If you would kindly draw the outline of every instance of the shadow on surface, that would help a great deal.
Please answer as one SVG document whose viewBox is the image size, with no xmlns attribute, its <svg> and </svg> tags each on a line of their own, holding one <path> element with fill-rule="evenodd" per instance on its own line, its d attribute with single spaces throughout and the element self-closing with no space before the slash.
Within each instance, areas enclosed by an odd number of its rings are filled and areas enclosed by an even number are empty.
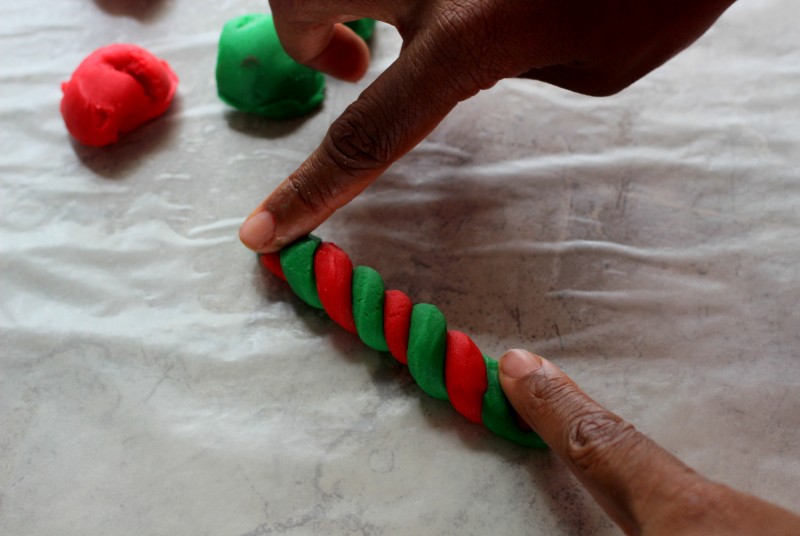
<svg viewBox="0 0 800 536">
<path fill-rule="evenodd" d="M 99 9 L 112 16 L 121 16 L 130 17 L 143 22 L 147 22 L 155 19 L 163 12 L 166 6 L 166 0 L 93 0 Z"/>
<path fill-rule="evenodd" d="M 492 340 L 523 340 L 517 344 L 556 337 L 552 315 L 557 309 L 548 296 L 552 282 L 552 258 L 528 254 L 524 245 L 537 240 L 535 226 L 522 232 L 516 224 L 507 220 L 507 207 L 494 185 L 455 174 L 446 180 L 434 180 L 421 185 L 409 184 L 405 178 L 388 175 L 381 178 L 352 205 L 338 212 L 336 225 L 347 229 L 344 247 L 355 263 L 373 266 L 384 278 L 387 288 L 396 288 L 407 293 L 413 301 L 434 303 L 445 313 L 449 325 L 478 339 L 482 333 L 491 334 Z M 525 303 L 524 296 L 534 296 L 536 301 Z M 569 328 L 560 327 L 560 336 L 566 336 Z M 534 201 L 531 211 L 538 210 Z M 483 348 L 491 355 L 492 348 Z"/>
<path fill-rule="evenodd" d="M 290 135 L 300 128 L 303 124 L 319 113 L 322 108 L 321 106 L 309 114 L 297 118 L 282 120 L 277 120 L 257 115 L 229 109 L 225 111 L 225 119 L 231 129 L 237 132 L 254 137 L 269 139 L 276 139 L 285 137 Z"/>
<path fill-rule="evenodd" d="M 178 129 L 181 106 L 180 96 L 176 95 L 170 108 L 165 114 L 121 136 L 118 142 L 104 147 L 95 147 L 85 146 L 71 137 L 72 148 L 82 164 L 98 175 L 108 179 L 123 179 L 130 175 L 149 155 L 162 148 L 173 138 Z"/>
</svg>

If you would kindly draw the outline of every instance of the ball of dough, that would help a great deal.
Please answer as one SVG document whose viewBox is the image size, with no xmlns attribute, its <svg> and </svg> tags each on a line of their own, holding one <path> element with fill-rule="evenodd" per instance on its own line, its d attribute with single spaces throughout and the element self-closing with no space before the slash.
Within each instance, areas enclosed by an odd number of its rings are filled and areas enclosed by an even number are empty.
<svg viewBox="0 0 800 536">
<path fill-rule="evenodd" d="M 68 130 L 81 143 L 91 146 L 103 146 L 116 142 L 119 136 L 164 113 L 172 102 L 178 83 L 178 78 L 167 63 L 140 47 L 129 44 L 115 44 L 98 49 L 86 58 L 77 68 L 69 81 L 62 84 L 63 97 L 61 103 L 61 112 Z"/>
<path fill-rule="evenodd" d="M 296 62 L 284 51 L 278 38 L 271 15 L 262 14 L 249 14 L 232 19 L 225 24 L 220 38 L 216 70 L 218 95 L 223 101 L 242 111 L 277 119 L 285 119 L 307 114 L 319 105 L 324 97 L 325 80 L 322 74 Z"/>
</svg>

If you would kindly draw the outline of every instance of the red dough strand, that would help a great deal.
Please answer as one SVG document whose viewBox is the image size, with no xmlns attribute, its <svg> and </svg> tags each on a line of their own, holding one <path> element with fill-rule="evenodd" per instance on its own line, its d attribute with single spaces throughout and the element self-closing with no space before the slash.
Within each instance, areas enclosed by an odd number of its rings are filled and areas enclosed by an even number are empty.
<svg viewBox="0 0 800 536">
<path fill-rule="evenodd" d="M 280 254 L 278 253 L 260 254 L 259 259 L 261 264 L 272 273 L 284 281 L 286 281 L 286 277 L 283 271 L 280 260 Z"/>
<path fill-rule="evenodd" d="M 483 397 L 488 387 L 486 367 L 482 353 L 469 336 L 461 332 L 450 330 L 447 334 L 447 340 L 445 362 L 445 380 L 448 396 L 453 407 L 466 418 L 477 423 L 482 423 L 482 411 Z"/>
<path fill-rule="evenodd" d="M 390 353 L 401 363 L 407 364 L 407 354 L 411 314 L 413 306 L 411 299 L 402 291 L 394 290 L 389 290 L 385 292 L 384 311 L 384 330 L 385 336 Z"/>
<path fill-rule="evenodd" d="M 323 242 L 318 248 L 314 257 L 314 270 L 316 278 L 317 289 L 321 303 L 330 318 L 343 328 L 352 333 L 357 333 L 353 315 L 352 296 L 352 283 L 353 265 L 348 255 L 333 243 Z"/>
</svg>

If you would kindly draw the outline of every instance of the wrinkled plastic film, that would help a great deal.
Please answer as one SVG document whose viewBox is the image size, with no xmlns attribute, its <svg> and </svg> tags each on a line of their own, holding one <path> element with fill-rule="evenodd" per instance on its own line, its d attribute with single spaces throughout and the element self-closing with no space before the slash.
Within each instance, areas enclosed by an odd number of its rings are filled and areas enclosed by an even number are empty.
<svg viewBox="0 0 800 536">
<path fill-rule="evenodd" d="M 404 365 L 368 347 L 267 273 L 238 241 L 237 230 L 246 215 L 317 147 L 331 122 L 398 56 L 401 42 L 394 29 L 379 23 L 371 42 L 372 60 L 367 79 L 355 85 L 329 79 L 323 105 L 309 117 L 276 123 L 236 112 L 217 99 L 214 75 L 216 48 L 225 21 L 266 7 L 232 2 L 126 2 L 65 0 L 41 3 L 3 3 L 0 72 L 0 392 L 0 534 L 291 534 L 366 533 L 618 534 L 613 525 L 552 454 L 516 446 L 456 414 L 448 403 L 422 395 Z M 431 135 L 315 233 L 340 245 L 359 264 L 378 268 L 387 289 L 400 289 L 417 303 L 433 303 L 446 312 L 448 326 L 469 334 L 484 353 L 499 357 L 507 348 L 524 347 L 555 361 L 588 393 L 708 477 L 795 509 L 799 491 L 799 288 L 800 50 L 791 1 L 737 2 L 699 42 L 637 84 L 612 98 L 594 99 L 525 80 L 505 81 L 458 106 Z M 114 42 L 133 42 L 169 62 L 181 81 L 167 114 L 100 150 L 72 142 L 59 115 L 60 85 L 92 50 Z"/>
</svg>

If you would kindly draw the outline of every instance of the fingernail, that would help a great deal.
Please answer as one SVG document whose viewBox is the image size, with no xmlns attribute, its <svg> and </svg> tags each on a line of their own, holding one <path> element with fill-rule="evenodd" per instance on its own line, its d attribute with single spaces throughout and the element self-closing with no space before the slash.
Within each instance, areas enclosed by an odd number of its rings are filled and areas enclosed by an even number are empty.
<svg viewBox="0 0 800 536">
<path fill-rule="evenodd" d="M 499 362 L 501 372 L 506 376 L 513 379 L 523 378 L 541 368 L 543 363 L 540 357 L 524 350 L 512 349 L 505 353 Z"/>
<path fill-rule="evenodd" d="M 259 250 L 270 244 L 274 238 L 275 230 L 275 223 L 274 218 L 270 212 L 266 211 L 260 211 L 250 216 L 241 226 L 239 232 L 240 240 L 249 248 L 255 250 Z"/>
</svg>

